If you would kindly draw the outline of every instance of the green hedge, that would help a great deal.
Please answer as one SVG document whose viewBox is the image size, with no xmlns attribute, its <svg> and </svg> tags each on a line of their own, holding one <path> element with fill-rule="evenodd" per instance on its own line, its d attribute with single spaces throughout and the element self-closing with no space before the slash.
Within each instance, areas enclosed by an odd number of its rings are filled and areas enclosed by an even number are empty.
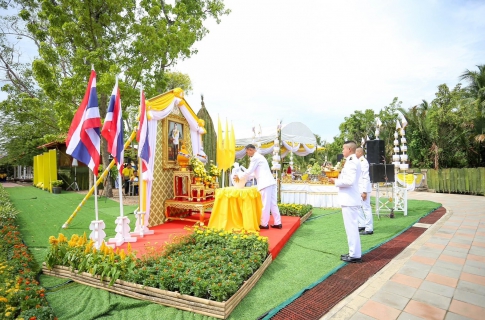
<svg viewBox="0 0 485 320">
<path fill-rule="evenodd" d="M 429 169 L 427 173 L 427 180 L 428 188 L 437 191 L 435 192 L 458 193 L 462 193 L 478 195 L 485 195 L 485 168 L 463 168 L 459 169 L 455 168 L 449 169 L 438 169 L 440 170 Z"/>
</svg>

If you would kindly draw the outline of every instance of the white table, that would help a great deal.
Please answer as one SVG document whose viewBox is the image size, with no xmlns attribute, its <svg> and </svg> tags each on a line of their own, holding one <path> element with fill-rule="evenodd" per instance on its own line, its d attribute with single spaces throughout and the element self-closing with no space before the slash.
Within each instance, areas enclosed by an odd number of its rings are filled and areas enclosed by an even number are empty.
<svg viewBox="0 0 485 320">
<path fill-rule="evenodd" d="M 302 204 L 309 204 L 315 207 L 340 207 L 338 200 L 338 188 L 332 185 L 311 184 L 305 183 L 281 183 L 281 203 Z"/>
</svg>

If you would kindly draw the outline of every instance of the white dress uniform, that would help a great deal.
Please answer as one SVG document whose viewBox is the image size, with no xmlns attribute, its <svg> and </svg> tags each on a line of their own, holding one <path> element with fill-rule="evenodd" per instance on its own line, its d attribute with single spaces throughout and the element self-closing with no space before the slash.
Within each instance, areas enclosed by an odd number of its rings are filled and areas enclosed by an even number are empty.
<svg viewBox="0 0 485 320">
<path fill-rule="evenodd" d="M 247 179 L 251 176 L 255 177 L 257 181 L 257 187 L 261 194 L 262 200 L 262 209 L 261 226 L 268 226 L 270 217 L 270 213 L 273 215 L 274 225 L 278 225 L 281 224 L 281 218 L 277 202 L 277 189 L 276 183 L 267 161 L 264 156 L 257 152 L 251 157 L 249 168 L 245 171 L 238 174 L 240 179 Z"/>
<path fill-rule="evenodd" d="M 358 224 L 359 228 L 361 227 L 365 227 L 365 231 L 373 231 L 373 221 L 372 210 L 370 202 L 370 195 L 372 191 L 372 185 L 370 181 L 369 170 L 369 164 L 367 160 L 363 155 L 359 159 L 361 166 L 361 175 L 359 187 L 360 193 L 366 192 L 367 194 L 366 200 L 362 200 L 362 209 L 364 210 L 359 211 L 359 220 Z"/>
<path fill-rule="evenodd" d="M 361 172 L 360 162 L 355 154 L 348 156 L 338 179 L 335 180 L 335 186 L 339 188 L 338 197 L 340 205 L 341 203 L 344 223 L 347 236 L 349 249 L 349 257 L 354 258 L 361 258 L 361 248 L 360 235 L 358 229 L 358 220 L 359 212 L 361 209 L 361 196 L 359 192 L 359 183 Z"/>
</svg>

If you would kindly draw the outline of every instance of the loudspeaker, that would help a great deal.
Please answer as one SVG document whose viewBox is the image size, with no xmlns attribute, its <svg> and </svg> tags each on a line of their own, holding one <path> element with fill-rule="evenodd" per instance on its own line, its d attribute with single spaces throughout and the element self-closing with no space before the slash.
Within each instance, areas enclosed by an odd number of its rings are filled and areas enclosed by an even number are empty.
<svg viewBox="0 0 485 320">
<path fill-rule="evenodd" d="M 344 159 L 343 154 L 337 154 L 337 162 L 338 162 L 342 161 L 343 157 Z"/>
<path fill-rule="evenodd" d="M 368 140 L 367 142 L 366 140 L 367 152 L 367 159 L 370 165 L 371 164 L 378 164 L 385 163 L 385 147 L 384 140 Z"/>
<path fill-rule="evenodd" d="M 372 183 L 387 182 L 395 182 L 395 177 L 394 164 L 371 164 L 369 168 L 369 173 L 370 179 Z"/>
</svg>

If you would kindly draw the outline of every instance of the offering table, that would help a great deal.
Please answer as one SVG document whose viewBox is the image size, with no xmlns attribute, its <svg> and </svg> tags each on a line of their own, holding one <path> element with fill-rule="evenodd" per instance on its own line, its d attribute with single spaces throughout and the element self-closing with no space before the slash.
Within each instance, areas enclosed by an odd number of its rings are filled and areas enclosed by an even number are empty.
<svg viewBox="0 0 485 320">
<path fill-rule="evenodd" d="M 236 229 L 239 230 L 244 229 L 248 231 L 258 231 L 262 213 L 262 206 L 261 195 L 258 190 L 254 187 L 237 188 L 233 187 L 228 187 L 226 188 L 220 188 L 215 190 L 215 200 L 208 226 L 212 228 L 228 230 Z"/>
<path fill-rule="evenodd" d="M 281 183 L 281 203 L 298 204 L 309 204 L 315 207 L 340 207 L 338 199 L 338 188 L 333 185 L 316 184 L 308 183 Z"/>
<path fill-rule="evenodd" d="M 201 225 L 204 225 L 207 219 L 205 219 L 205 212 L 214 206 L 214 200 L 209 200 L 197 202 L 185 201 L 169 200 L 165 200 L 164 206 L 165 218 L 167 220 L 184 220 L 191 221 L 200 222 Z M 183 211 L 188 213 L 181 217 L 177 216 L 173 216 L 171 213 L 171 209 L 180 209 L 177 211 Z M 191 212 L 199 212 L 199 220 L 194 219 L 190 218 Z"/>
</svg>

